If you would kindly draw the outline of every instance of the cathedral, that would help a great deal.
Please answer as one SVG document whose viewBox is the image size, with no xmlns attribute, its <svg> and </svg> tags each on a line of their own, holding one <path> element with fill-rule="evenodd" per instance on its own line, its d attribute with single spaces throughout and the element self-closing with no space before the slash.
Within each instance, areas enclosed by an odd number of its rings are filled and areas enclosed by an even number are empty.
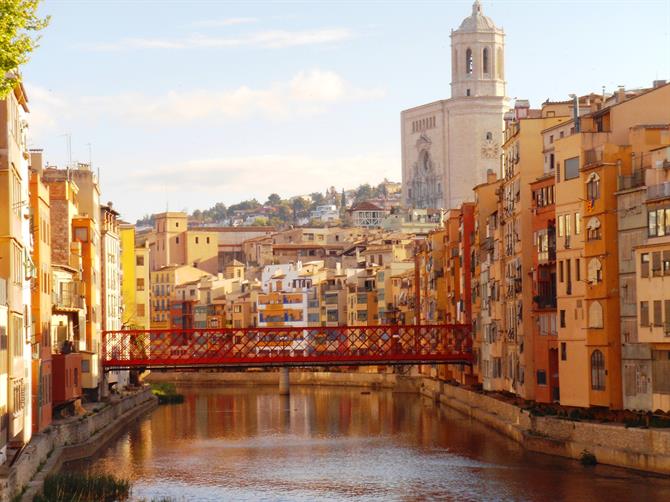
<svg viewBox="0 0 670 502">
<path fill-rule="evenodd" d="M 463 202 L 473 200 L 473 187 L 486 181 L 487 170 L 499 172 L 504 114 L 509 108 L 504 75 L 504 32 L 483 14 L 479 0 L 474 1 L 471 15 L 463 20 L 459 28 L 451 32 L 452 67 L 451 98 L 422 105 L 402 111 L 401 119 L 403 202 L 407 206 L 417 208 L 456 208 Z"/>
</svg>

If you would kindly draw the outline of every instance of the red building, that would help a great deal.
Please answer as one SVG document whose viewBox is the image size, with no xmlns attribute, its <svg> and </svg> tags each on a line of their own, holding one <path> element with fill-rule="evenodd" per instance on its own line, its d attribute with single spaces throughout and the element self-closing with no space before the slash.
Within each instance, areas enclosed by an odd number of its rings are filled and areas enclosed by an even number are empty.
<svg viewBox="0 0 670 502">
<path fill-rule="evenodd" d="M 533 325 L 533 355 L 536 372 L 535 385 L 535 401 L 546 403 L 559 400 L 558 351 L 556 272 L 556 235 L 555 228 L 556 218 L 554 194 L 555 178 L 553 174 L 548 174 L 531 183 L 533 211 L 532 222 L 534 235 L 533 240 L 533 317 L 536 321 Z"/>
</svg>

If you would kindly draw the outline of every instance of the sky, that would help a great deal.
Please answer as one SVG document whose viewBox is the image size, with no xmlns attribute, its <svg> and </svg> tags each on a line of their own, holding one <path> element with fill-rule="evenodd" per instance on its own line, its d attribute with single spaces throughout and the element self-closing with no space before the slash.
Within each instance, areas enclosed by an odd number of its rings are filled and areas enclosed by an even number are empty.
<svg viewBox="0 0 670 502">
<path fill-rule="evenodd" d="M 292 2 L 177 0 L 46 0 L 39 12 L 51 15 L 51 22 L 23 73 L 29 99 L 30 147 L 43 148 L 47 162 L 63 167 L 69 160 L 67 144 L 69 134 L 72 161 L 90 162 L 99 171 L 103 202 L 111 201 L 127 222 L 153 212 L 205 209 L 220 201 L 228 205 L 253 197 L 262 202 L 274 191 L 283 197 L 335 188 L 353 188 L 362 183 L 377 184 L 385 178 L 401 181 L 400 111 L 450 96 L 450 34 L 471 11 L 472 1 L 324 1 Z M 505 66 L 508 97 L 529 100 L 538 107 L 545 99 L 566 100 L 569 93 L 613 91 L 621 84 L 629 88 L 649 87 L 654 79 L 670 79 L 670 0 L 600 1 L 482 0 L 482 9 L 506 33 Z"/>
</svg>

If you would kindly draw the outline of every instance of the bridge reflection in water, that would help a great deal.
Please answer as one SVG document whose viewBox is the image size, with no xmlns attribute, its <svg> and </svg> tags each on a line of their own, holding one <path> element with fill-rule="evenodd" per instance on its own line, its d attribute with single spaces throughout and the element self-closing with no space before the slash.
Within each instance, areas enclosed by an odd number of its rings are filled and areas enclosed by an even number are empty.
<svg viewBox="0 0 670 502">
<path fill-rule="evenodd" d="M 430 363 L 473 364 L 471 326 L 459 324 L 439 324 L 435 325 L 385 326 L 292 327 L 234 329 L 179 329 L 107 331 L 103 333 L 102 365 L 105 369 L 144 368 L 164 368 L 187 369 L 207 367 L 239 367 L 371 365 L 396 365 Z"/>
</svg>

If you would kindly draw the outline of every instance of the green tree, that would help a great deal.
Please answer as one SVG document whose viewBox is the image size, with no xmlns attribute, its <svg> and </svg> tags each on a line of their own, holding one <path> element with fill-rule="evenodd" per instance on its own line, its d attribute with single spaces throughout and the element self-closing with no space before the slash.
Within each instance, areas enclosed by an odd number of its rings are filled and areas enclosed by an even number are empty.
<svg viewBox="0 0 670 502">
<path fill-rule="evenodd" d="M 272 206 L 276 206 L 280 204 L 282 200 L 280 196 L 275 193 L 273 193 L 268 196 L 267 203 L 265 203 Z"/>
<path fill-rule="evenodd" d="M 366 183 L 359 186 L 356 190 L 355 201 L 360 202 L 373 197 L 373 191 L 370 185 Z"/>
<path fill-rule="evenodd" d="M 31 54 L 38 45 L 39 37 L 37 33 L 48 25 L 50 17 L 41 18 L 37 16 L 37 10 L 40 0 L 0 0 L 0 98 L 6 97 L 21 79 L 18 68 L 29 60 Z"/>
<path fill-rule="evenodd" d="M 310 196 L 312 200 L 312 207 L 321 206 L 319 205 L 324 205 L 326 200 L 323 194 L 319 192 L 315 192 L 310 194 Z"/>
</svg>

